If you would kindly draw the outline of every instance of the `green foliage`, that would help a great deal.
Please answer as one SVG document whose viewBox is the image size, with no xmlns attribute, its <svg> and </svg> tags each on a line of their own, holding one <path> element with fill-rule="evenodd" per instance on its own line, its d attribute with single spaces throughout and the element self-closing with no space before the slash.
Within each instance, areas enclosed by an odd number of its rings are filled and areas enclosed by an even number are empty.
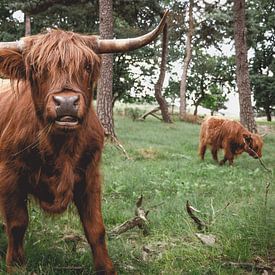
<svg viewBox="0 0 275 275">
<path fill-rule="evenodd" d="M 271 116 L 275 106 L 275 94 L 274 90 L 275 80 L 275 58 L 274 54 L 275 42 L 275 28 L 274 30 L 275 10 L 274 1 L 268 0 L 261 1 L 257 0 L 249 1 L 248 13 L 249 17 L 249 39 L 251 47 L 255 50 L 255 54 L 250 61 L 251 65 L 251 69 L 250 71 L 251 75 L 252 89 L 256 103 L 256 110 L 265 113 L 267 120 L 271 121 Z"/>
<path fill-rule="evenodd" d="M 165 98 L 170 99 L 171 103 L 174 104 L 176 99 L 179 97 L 180 87 L 180 82 L 178 81 L 176 81 L 171 78 L 169 81 L 168 85 L 165 89 L 164 94 Z"/>
<path fill-rule="evenodd" d="M 259 74 L 257 75 L 252 75 L 251 79 L 252 83 L 252 87 L 256 103 L 255 105 L 257 109 L 257 111 L 263 111 L 269 121 L 271 120 L 271 115 L 274 110 L 275 104 L 275 94 L 274 90 L 275 84 L 275 77 L 273 76 L 268 76 Z"/>
<path fill-rule="evenodd" d="M 202 108 L 203 107 L 211 110 L 211 115 L 214 115 L 214 112 L 218 112 L 221 109 L 226 109 L 225 103 L 228 101 L 227 95 L 225 95 L 222 89 L 218 85 L 214 83 L 209 88 L 209 93 L 205 94 L 205 96 L 201 103 Z"/>
<path fill-rule="evenodd" d="M 11 16 L 15 10 L 10 7 L 9 4 L 10 2 L 6 0 L 1 0 L 0 3 L 0 41 L 12 41 L 19 38 L 19 37 L 23 36 L 24 32 L 24 27 L 22 23 L 18 22 L 19 21 L 15 19 Z"/>
<path fill-rule="evenodd" d="M 200 50 L 196 50 L 191 65 L 191 73 L 188 79 L 188 83 L 187 98 L 191 100 L 193 105 L 195 106 L 195 115 L 198 106 L 203 105 L 210 107 L 211 110 L 216 111 L 222 108 L 224 103 L 227 101 L 227 94 L 234 89 L 234 63 L 233 59 L 223 56 L 212 56 Z"/>
<path fill-rule="evenodd" d="M 142 116 L 143 112 L 140 108 L 136 107 L 135 108 L 131 107 L 129 107 L 125 108 L 125 112 L 124 110 L 126 116 L 130 117 L 132 120 L 136 120 Z"/>
</svg>

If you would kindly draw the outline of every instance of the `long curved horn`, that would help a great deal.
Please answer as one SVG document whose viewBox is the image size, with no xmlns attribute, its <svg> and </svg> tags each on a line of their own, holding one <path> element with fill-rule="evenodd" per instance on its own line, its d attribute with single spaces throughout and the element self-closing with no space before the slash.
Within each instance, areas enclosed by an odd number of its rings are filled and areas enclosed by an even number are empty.
<svg viewBox="0 0 275 275">
<path fill-rule="evenodd" d="M 161 33 L 166 22 L 167 17 L 170 11 L 166 10 L 159 24 L 155 29 L 148 33 L 144 35 L 135 38 L 123 39 L 108 39 L 104 40 L 98 39 L 98 44 L 97 53 L 101 54 L 106 53 L 115 53 L 131 51 L 144 46 L 150 43 L 151 42 Z"/>
<path fill-rule="evenodd" d="M 6 48 L 19 49 L 17 50 L 22 51 L 24 47 L 24 43 L 23 39 L 22 39 L 18 41 L 8 42 L 0 42 L 0 49 L 2 48 Z"/>
</svg>

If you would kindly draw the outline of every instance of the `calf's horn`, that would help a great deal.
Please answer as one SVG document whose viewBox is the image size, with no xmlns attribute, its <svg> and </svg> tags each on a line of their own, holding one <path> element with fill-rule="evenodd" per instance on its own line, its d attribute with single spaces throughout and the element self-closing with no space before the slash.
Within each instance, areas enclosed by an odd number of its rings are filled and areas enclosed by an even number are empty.
<svg viewBox="0 0 275 275">
<path fill-rule="evenodd" d="M 98 44 L 97 53 L 101 54 L 106 53 L 114 53 L 125 52 L 137 49 L 146 45 L 153 41 L 162 31 L 166 22 L 167 17 L 170 11 L 166 10 L 159 24 L 155 29 L 148 33 L 144 35 L 135 38 L 121 39 L 98 39 Z"/>
</svg>

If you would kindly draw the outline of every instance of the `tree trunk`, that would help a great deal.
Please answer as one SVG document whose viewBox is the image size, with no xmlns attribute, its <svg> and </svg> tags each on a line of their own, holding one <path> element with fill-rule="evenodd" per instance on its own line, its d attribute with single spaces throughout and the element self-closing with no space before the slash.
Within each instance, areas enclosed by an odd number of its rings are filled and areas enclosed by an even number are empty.
<svg viewBox="0 0 275 275">
<path fill-rule="evenodd" d="M 25 27 L 25 36 L 30 36 L 31 34 L 31 24 L 30 15 L 29 15 L 25 13 L 24 15 Z"/>
<path fill-rule="evenodd" d="M 200 105 L 195 105 L 195 107 L 193 115 L 196 116 L 197 116 L 198 110 L 198 106 Z"/>
<path fill-rule="evenodd" d="M 113 97 L 112 93 L 113 79 L 113 54 L 102 54 L 102 62 L 100 78 L 99 80 L 97 94 L 97 114 L 105 131 L 105 135 L 111 139 L 115 137 L 113 115 Z M 113 15 L 112 13 L 113 9 L 113 5 L 112 0 L 100 0 L 99 3 L 100 32 L 100 37 L 103 39 L 113 39 Z"/>
<path fill-rule="evenodd" d="M 237 69 L 236 67 L 237 85 L 239 94 L 240 112 L 240 121 L 249 131 L 253 132 L 257 132 L 256 124 L 254 119 L 252 106 L 251 99 L 251 89 L 248 69 L 247 54 L 246 34 L 245 17 L 245 0 L 234 0 L 234 35 L 236 55 L 236 61 Z"/>
<path fill-rule="evenodd" d="M 266 115 L 267 119 L 267 121 L 270 121 L 268 122 L 272 121 L 271 111 L 269 107 L 269 105 L 265 110 Z"/>
<path fill-rule="evenodd" d="M 182 78 L 181 76 L 180 91 L 180 119 L 182 119 L 183 120 L 186 114 L 186 100 L 187 80 L 187 73 L 189 64 L 191 59 L 192 51 L 192 47 L 191 42 L 194 31 L 194 26 L 193 9 L 194 1 L 190 0 L 189 9 L 189 29 L 187 34 L 186 45 L 186 52 L 184 60 Z"/>
<path fill-rule="evenodd" d="M 168 110 L 168 105 L 165 99 L 162 95 L 163 83 L 164 82 L 166 66 L 168 53 L 168 27 L 167 23 L 166 23 L 163 30 L 162 47 L 162 56 L 160 68 L 160 72 L 158 80 L 156 84 L 155 85 L 155 97 L 159 105 L 161 111 L 162 117 L 164 122 L 168 123 L 172 123 Z"/>
</svg>

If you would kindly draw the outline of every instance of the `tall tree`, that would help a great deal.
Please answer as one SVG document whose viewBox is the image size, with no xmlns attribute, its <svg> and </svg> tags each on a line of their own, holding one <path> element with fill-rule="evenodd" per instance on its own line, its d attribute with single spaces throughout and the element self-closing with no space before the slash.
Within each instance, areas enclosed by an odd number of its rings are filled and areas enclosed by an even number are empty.
<svg viewBox="0 0 275 275">
<path fill-rule="evenodd" d="M 115 138 L 114 126 L 113 113 L 113 103 L 112 105 L 113 97 L 113 93 L 112 89 L 113 85 L 113 54 L 103 54 L 102 57 L 101 75 L 99 80 L 97 96 L 97 114 L 105 131 L 105 135 L 111 139 Z M 113 4 L 112 0 L 100 0 L 99 3 L 100 34 L 102 39 L 113 39 Z"/>
<path fill-rule="evenodd" d="M 274 90 L 275 84 L 275 24 L 274 26 L 275 18 L 275 0 L 250 0 L 248 3 L 248 19 L 247 23 L 248 27 L 248 44 L 254 49 L 254 54 L 250 60 L 251 64 L 250 68 L 252 89 L 254 96 L 256 110 L 262 114 L 264 113 L 268 121 L 272 121 L 272 115 L 275 109 L 275 94 Z"/>
<path fill-rule="evenodd" d="M 180 119 L 184 119 L 186 115 L 186 99 L 187 81 L 187 77 L 188 67 L 191 59 L 192 51 L 192 45 L 191 43 L 195 27 L 194 24 L 193 11 L 194 1 L 190 0 L 189 4 L 189 8 L 188 12 L 189 16 L 189 27 L 186 39 L 186 49 L 183 67 L 183 71 L 181 79 L 180 90 Z"/>
<path fill-rule="evenodd" d="M 25 13 L 24 17 L 25 25 L 25 36 L 27 36 L 31 35 L 31 18 L 29 14 Z"/>
<path fill-rule="evenodd" d="M 168 49 L 168 27 L 167 23 L 166 23 L 163 30 L 162 47 L 162 54 L 159 77 L 157 82 L 155 85 L 155 96 L 158 103 L 159 104 L 162 116 L 164 122 L 168 123 L 172 123 L 172 121 L 168 111 L 168 105 L 163 95 L 162 94 L 163 84 L 165 76 L 166 65 L 167 61 Z"/>
<path fill-rule="evenodd" d="M 240 110 L 240 120 L 243 125 L 251 132 L 257 132 L 256 123 L 254 118 L 253 113 L 251 98 L 251 89 L 249 76 L 247 56 L 247 52 L 245 16 L 245 0 L 234 0 L 233 8 L 234 14 L 234 34 L 236 57 L 236 70 L 237 84 L 239 96 Z"/>
</svg>

